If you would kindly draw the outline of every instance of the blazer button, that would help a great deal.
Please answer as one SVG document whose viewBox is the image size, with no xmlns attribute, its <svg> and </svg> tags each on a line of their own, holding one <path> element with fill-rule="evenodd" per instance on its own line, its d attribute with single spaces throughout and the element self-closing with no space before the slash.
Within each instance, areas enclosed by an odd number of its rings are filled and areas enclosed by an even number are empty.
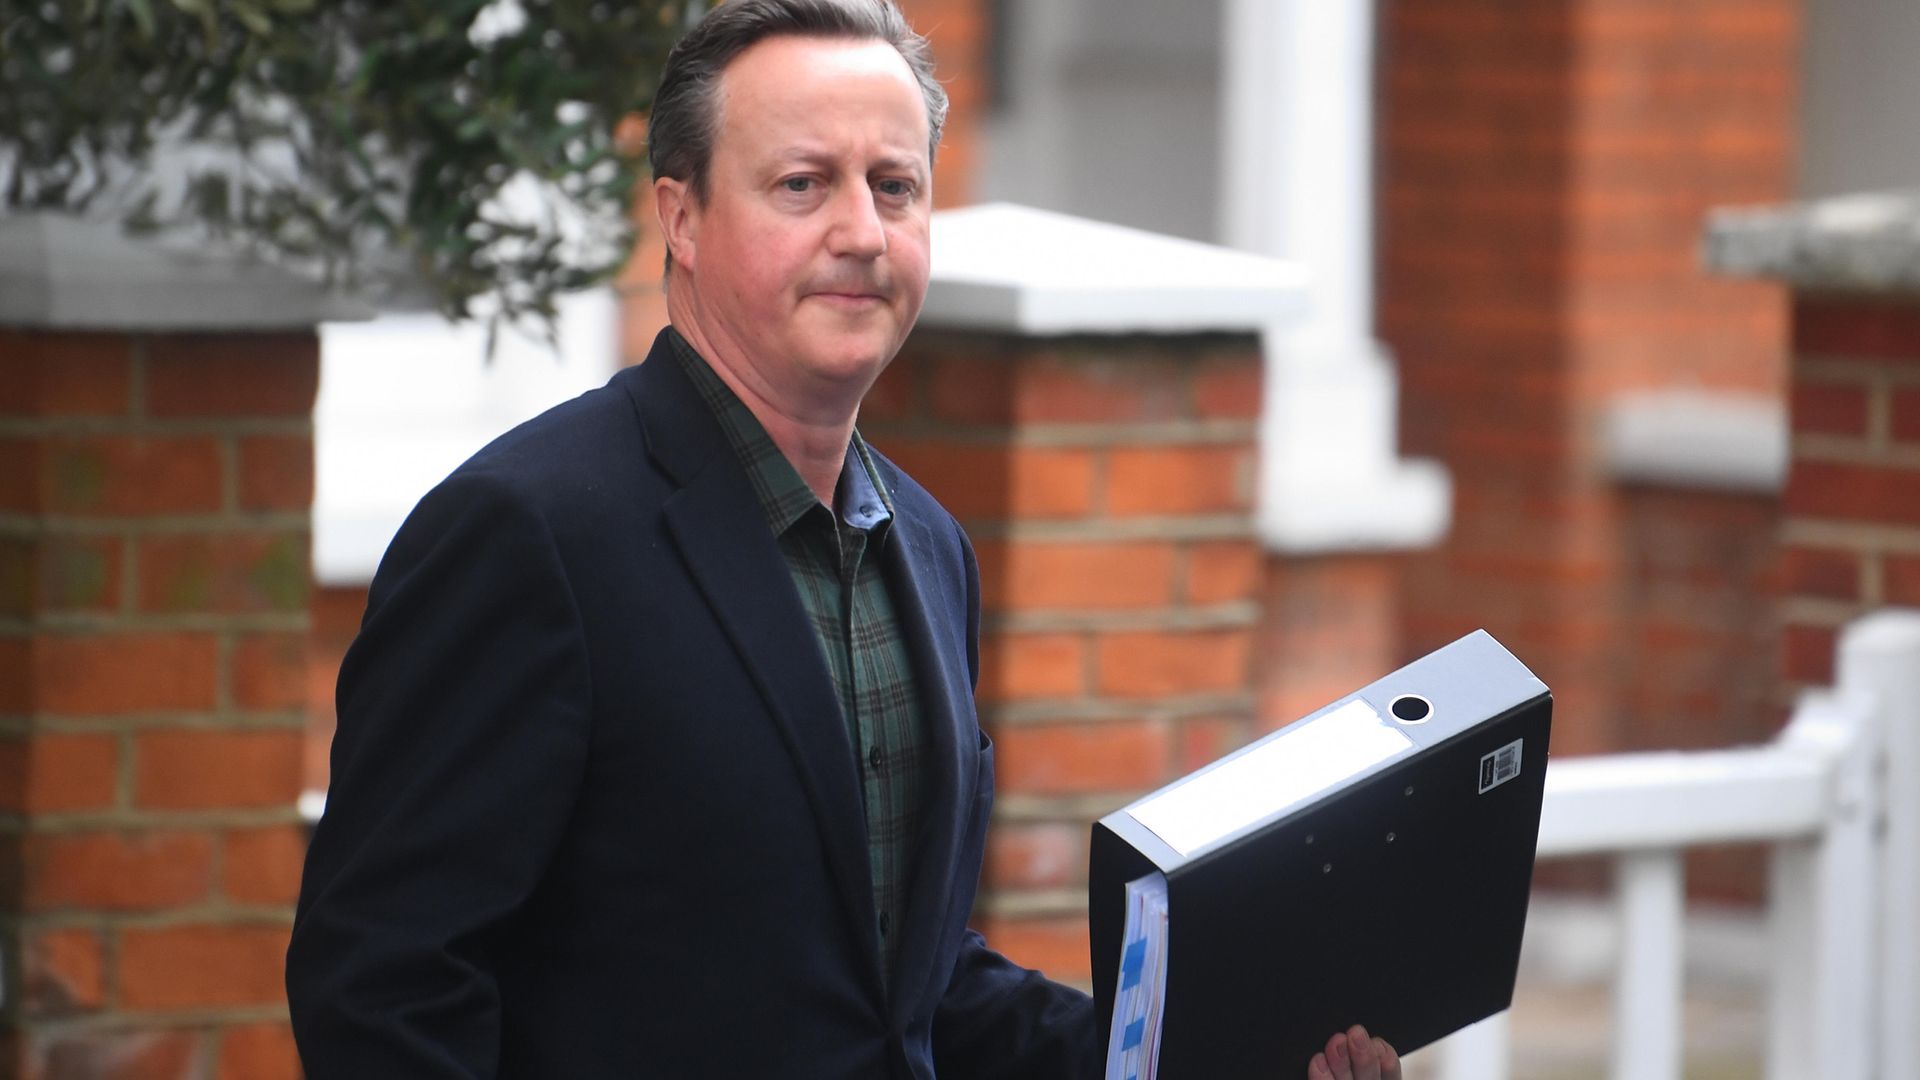
<svg viewBox="0 0 1920 1080">
<path fill-rule="evenodd" d="M 882 763 L 882 752 L 879 744 L 874 744 L 870 749 L 868 757 L 868 761 L 872 769 L 877 772 L 881 769 Z"/>
</svg>

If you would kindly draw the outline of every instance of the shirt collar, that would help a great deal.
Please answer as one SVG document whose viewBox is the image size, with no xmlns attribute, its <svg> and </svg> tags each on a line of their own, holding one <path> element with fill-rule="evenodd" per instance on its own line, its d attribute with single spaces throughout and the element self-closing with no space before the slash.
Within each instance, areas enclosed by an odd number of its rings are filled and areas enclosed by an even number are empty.
<svg viewBox="0 0 1920 1080">
<path fill-rule="evenodd" d="M 721 426 L 750 480 L 773 535 L 779 536 L 821 502 L 774 443 L 759 420 L 676 329 L 667 328 L 672 352 Z M 851 436 L 835 496 L 835 515 L 849 526 L 870 532 L 887 526 L 895 508 L 864 441 L 856 429 Z"/>
</svg>

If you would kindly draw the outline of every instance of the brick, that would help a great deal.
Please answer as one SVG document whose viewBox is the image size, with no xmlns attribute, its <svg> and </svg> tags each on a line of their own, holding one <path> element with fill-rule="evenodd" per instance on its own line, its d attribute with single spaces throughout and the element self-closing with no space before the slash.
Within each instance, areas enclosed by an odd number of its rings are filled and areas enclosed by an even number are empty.
<svg viewBox="0 0 1920 1080">
<path fill-rule="evenodd" d="M 196 809 L 291 806 L 297 800 L 301 781 L 303 741 L 301 732 L 290 730 L 247 730 L 183 729 L 142 732 L 136 739 L 135 804 L 148 809 Z"/>
<path fill-rule="evenodd" d="M 311 413 L 318 387 L 319 346 L 316 332 L 271 334 L 171 334 L 154 336 L 148 343 L 146 399 L 147 412 L 155 418 L 305 416 Z"/>
<path fill-rule="evenodd" d="M 140 539 L 137 549 L 140 611 L 156 613 L 211 613 L 234 614 L 304 611 L 311 577 L 308 534 L 302 531 L 177 534 L 151 536 Z"/>
<path fill-rule="evenodd" d="M 312 440 L 309 436 L 262 436 L 241 437 L 238 448 L 238 501 L 241 509 L 252 511 L 285 510 L 306 511 L 311 509 L 314 495 L 314 454 Z"/>
<path fill-rule="evenodd" d="M 296 1046 L 290 1026 L 281 1022 L 230 1026 L 221 1030 L 219 1037 L 219 1069 L 216 1080 L 301 1080 L 302 1074 Z"/>
<path fill-rule="evenodd" d="M 1171 740 L 1164 722 L 1134 720 L 1080 723 L 1003 726 L 997 733 L 996 780 L 999 791 L 1010 793 L 1053 794 L 1128 791 L 1149 788 L 1167 779 Z"/>
<path fill-rule="evenodd" d="M 1103 610 L 1156 607 L 1171 603 L 1176 552 L 1171 544 L 1160 542 L 1088 543 L 1069 542 L 1017 541 L 1013 542 L 984 542 L 976 548 L 982 575 L 983 605 L 991 610 Z"/>
<path fill-rule="evenodd" d="M 653 282 L 620 287 L 621 306 L 619 363 L 623 366 L 634 366 L 644 361 L 659 333 L 669 322 L 659 283 L 662 255 L 655 253 L 649 261 Z M 637 249 L 628 267 L 637 267 L 648 254 L 644 249 Z M 657 231 L 648 227 L 641 235 L 645 236 Z"/>
<path fill-rule="evenodd" d="M 1250 600 L 1259 594 L 1265 573 L 1265 560 L 1258 544 L 1249 540 L 1196 543 L 1188 549 L 1187 556 L 1185 600 L 1193 604 L 1215 604 Z"/>
<path fill-rule="evenodd" d="M 0 615 L 23 620 L 35 610 L 35 584 L 37 557 L 35 545 L 26 538 L 0 536 Z"/>
<path fill-rule="evenodd" d="M 1109 454 L 1104 509 L 1111 516 L 1131 516 L 1243 511 L 1251 506 L 1252 449 L 1246 446 L 1216 447 L 1159 447 L 1117 448 Z"/>
<path fill-rule="evenodd" d="M 977 697 L 984 703 L 997 703 L 1018 700 L 1077 697 L 1085 692 L 1086 646 L 1079 635 L 1055 633 L 1003 633 L 984 636 L 981 643 L 981 672 Z"/>
<path fill-rule="evenodd" d="M 1084 827 L 1059 823 L 1018 824 L 995 824 L 988 835 L 984 881 L 990 888 L 1057 888 L 1084 883 L 1087 859 Z"/>
<path fill-rule="evenodd" d="M 1125 343 L 1096 339 L 1084 342 L 1061 342 L 1042 352 L 1040 361 L 1019 367 L 1020 421 L 1032 423 L 1055 422 L 1149 422 L 1183 418 L 1191 414 L 1190 352 L 1182 347 Z"/>
<path fill-rule="evenodd" d="M 197 1032 L 175 1029 L 105 1029 L 29 1035 L 29 1059 L 24 1080 L 68 1080 L 75 1077 L 90 1080 L 197 1080 L 205 1075 L 207 1055 L 204 1041 Z"/>
<path fill-rule="evenodd" d="M 167 710 L 205 710 L 215 704 L 217 648 L 215 635 L 205 633 L 126 632 L 89 635 L 42 635 L 33 647 L 33 676 L 37 708 L 47 715 L 117 714 Z"/>
<path fill-rule="evenodd" d="M 25 787 L 25 812 L 42 813 L 108 808 L 115 802 L 118 783 L 119 740 L 116 736 L 92 734 L 41 734 L 33 737 L 28 749 L 28 768 Z"/>
<path fill-rule="evenodd" d="M 1057 981 L 1085 983 L 1091 979 L 1090 949 L 1085 919 L 1081 917 L 1057 917 L 1034 919 L 988 918 L 978 924 L 989 945 L 1018 964 L 1038 970 Z"/>
<path fill-rule="evenodd" d="M 282 968 L 289 937 L 287 927 L 274 925 L 221 925 L 203 924 L 161 927 L 125 927 L 118 934 L 119 1003 L 128 1010 L 156 1010 L 277 1005 L 283 1003 Z"/>
<path fill-rule="evenodd" d="M 50 512 L 85 515 L 144 516 L 213 512 L 222 505 L 222 462 L 217 440 L 201 436 L 107 436 L 48 439 L 37 459 L 38 503 Z"/>
<path fill-rule="evenodd" d="M 1023 368 L 1018 373 L 1016 420 L 1022 423 L 1091 423 L 1146 422 L 1183 418 L 1187 413 L 1190 392 L 1182 373 L 1170 363 L 1138 360 L 1130 357 L 1113 361 L 1101 356 L 1098 345 L 1079 349 L 1063 346 L 1057 360 Z"/>
<path fill-rule="evenodd" d="M 1860 600 L 1861 558 L 1856 554 L 1844 551 L 1802 548 L 1791 548 L 1782 553 L 1782 586 L 1789 595 L 1844 600 Z"/>
<path fill-rule="evenodd" d="M 204 834 L 174 831 L 31 834 L 23 839 L 24 903 L 27 911 L 82 910 L 137 911 L 159 910 L 203 901 L 209 894 L 212 881 L 212 840 Z"/>
<path fill-rule="evenodd" d="M 310 663 L 309 642 L 304 634 L 262 634 L 243 635 L 235 643 L 231 657 L 231 697 L 233 704 L 242 709 L 272 711 L 302 708 L 308 704 Z M 322 673 L 330 683 L 334 673 Z"/>
<path fill-rule="evenodd" d="M 929 400 L 933 417 L 945 421 L 976 424 L 1114 423 L 1180 419 L 1189 413 L 1190 391 L 1180 366 L 1169 354 L 1132 355 L 1097 341 L 1073 342 L 1034 351 L 1011 345 L 1012 356 L 993 359 L 947 355 L 936 358 L 930 378 Z"/>
<path fill-rule="evenodd" d="M 117 783 L 118 740 L 110 735 L 42 733 L 0 740 L 0 811 L 31 814 L 107 808 L 114 802 Z"/>
<path fill-rule="evenodd" d="M 1007 516 L 1011 492 L 1009 449 L 1000 445 L 928 439 L 885 437 L 874 441 L 872 446 L 930 492 L 946 510 L 962 520 L 1001 519 Z"/>
<path fill-rule="evenodd" d="M 1351 692 L 1355 687 L 1379 676 L 1380 671 L 1374 670 L 1364 679 L 1317 673 L 1269 680 L 1262 688 L 1256 719 L 1257 731 L 1253 734 L 1265 734 L 1298 720 Z M 1510 635 L 1502 635 L 1502 640 L 1508 642 L 1516 640 Z M 1554 685 L 1557 691 L 1561 683 L 1556 681 Z M 1522 651 L 1528 651 L 1522 646 L 1515 645 Z"/>
<path fill-rule="evenodd" d="M 1250 689 L 1252 633 L 1240 629 L 1184 632 L 1119 632 L 1101 636 L 1098 647 L 1098 692 L 1131 700 L 1200 693 L 1236 692 Z"/>
<path fill-rule="evenodd" d="M 229 831 L 224 835 L 221 864 L 222 891 L 228 899 L 238 903 L 261 904 L 292 904 L 297 900 L 307 844 L 304 829 L 296 825 L 282 825 Z"/>
<path fill-rule="evenodd" d="M 919 394 L 916 365 L 905 357 L 897 357 L 881 374 L 861 402 L 857 419 L 862 425 L 878 421 L 897 421 L 909 419 L 917 414 Z"/>
<path fill-rule="evenodd" d="M 1897 442 L 1920 442 L 1920 388 L 1904 387 L 1893 390 L 1890 408 L 1890 435 Z"/>
<path fill-rule="evenodd" d="M 1837 642 L 1837 632 L 1834 628 L 1800 625 L 1789 625 L 1783 629 L 1781 673 L 1788 680 L 1824 686 L 1832 684 L 1834 671 L 1834 652 Z"/>
<path fill-rule="evenodd" d="M 32 651 L 30 640 L 0 632 L 0 714 L 24 714 L 31 709 L 34 695 Z"/>
<path fill-rule="evenodd" d="M 310 705 L 307 716 L 303 757 L 302 790 L 326 791 L 330 782 L 330 752 L 336 729 L 336 717 L 332 707 L 332 691 L 330 685 L 326 690 L 326 709 Z"/>
<path fill-rule="evenodd" d="M 28 773 L 28 755 L 27 738 L 15 735 L 0 738 L 0 812 L 17 813 L 23 811 L 26 801 L 26 781 Z"/>
<path fill-rule="evenodd" d="M 0 437 L 0 512 L 27 513 L 40 509 L 40 493 L 37 481 L 41 471 L 42 448 L 38 442 L 25 439 Z"/>
<path fill-rule="evenodd" d="M 1868 388 L 1863 385 L 1846 385 L 1800 381 L 1793 384 L 1790 411 L 1792 429 L 1794 433 L 1863 436 L 1867 433 L 1868 407 Z"/>
<path fill-rule="evenodd" d="M 1082 450 L 944 442 L 886 441 L 882 451 L 930 491 L 948 511 L 962 518 L 1053 518 L 1082 516 L 1090 510 L 1092 496 L 1093 456 Z"/>
<path fill-rule="evenodd" d="M 1179 725 L 1174 772 L 1183 775 L 1213 762 L 1250 741 L 1252 726 L 1248 718 L 1229 716 L 1193 717 L 1182 720 Z"/>
<path fill-rule="evenodd" d="M 1194 378 L 1193 392 L 1196 416 L 1203 419 L 1256 420 L 1261 414 L 1263 402 L 1263 379 L 1260 358 L 1256 350 L 1247 361 L 1212 363 L 1202 368 Z"/>
<path fill-rule="evenodd" d="M 1792 348 L 1799 355 L 1845 356 L 1865 359 L 1908 360 L 1920 359 L 1920 305 L 1901 300 L 1817 299 L 1801 296 L 1795 298 L 1792 320 Z"/>
<path fill-rule="evenodd" d="M 55 535 L 42 538 L 33 555 L 32 603 L 41 611 L 110 612 L 119 610 L 122 597 L 123 542 L 117 537 Z"/>
<path fill-rule="evenodd" d="M 0 416 L 35 417 L 107 417 L 128 415 L 131 404 L 131 346 L 128 337 L 114 334 L 43 331 L 0 331 Z"/>
<path fill-rule="evenodd" d="M 1920 607 L 1920 556 L 1903 556 L 1887 555 L 1883 560 L 1884 600 L 1888 605 Z"/>
<path fill-rule="evenodd" d="M 104 1004 L 104 950 L 99 931 L 83 928 L 66 928 L 38 932 L 27 936 L 22 963 L 22 1007 L 29 1015 L 44 1016 L 97 1009 Z"/>
<path fill-rule="evenodd" d="M 1785 499 L 1786 512 L 1792 517 L 1811 517 L 1920 526 L 1920 469 L 1885 467 L 1818 461 L 1799 460 L 1792 464 Z"/>
<path fill-rule="evenodd" d="M 1094 456 L 1088 451 L 1018 446 L 1011 448 L 1007 456 L 1008 494 L 1006 512 L 1015 519 L 1075 517 L 1087 514 L 1092 506 Z"/>
<path fill-rule="evenodd" d="M 973 425 L 1005 425 L 1016 419 L 1014 363 L 1005 356 L 1024 352 L 1019 344 L 1011 341 L 986 341 L 971 337 L 956 337 L 931 335 L 932 346 L 914 342 L 909 347 L 929 350 L 922 356 L 917 349 L 915 359 L 927 366 L 927 399 L 931 416 L 936 420 Z"/>
</svg>

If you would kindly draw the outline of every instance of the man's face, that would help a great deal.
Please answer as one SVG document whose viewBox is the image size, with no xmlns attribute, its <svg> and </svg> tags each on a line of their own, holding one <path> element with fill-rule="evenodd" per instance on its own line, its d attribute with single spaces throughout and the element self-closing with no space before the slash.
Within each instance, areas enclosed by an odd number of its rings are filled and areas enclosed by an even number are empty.
<svg viewBox="0 0 1920 1080">
<path fill-rule="evenodd" d="M 736 57 L 723 72 L 706 202 L 685 198 L 684 241 L 674 246 L 673 278 L 721 363 L 761 397 L 797 418 L 815 403 L 858 399 L 897 351 L 920 310 L 927 283 L 931 183 L 925 103 L 904 59 L 885 42 L 779 37 L 761 41 Z"/>
</svg>

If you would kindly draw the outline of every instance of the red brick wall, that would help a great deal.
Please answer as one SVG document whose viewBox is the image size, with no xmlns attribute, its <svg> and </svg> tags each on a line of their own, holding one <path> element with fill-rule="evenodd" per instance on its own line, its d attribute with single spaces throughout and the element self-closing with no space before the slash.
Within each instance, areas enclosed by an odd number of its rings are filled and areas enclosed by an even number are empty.
<svg viewBox="0 0 1920 1080">
<path fill-rule="evenodd" d="M 1711 279 L 1697 265 L 1701 222 L 1710 206 L 1781 199 L 1787 191 L 1797 30 L 1793 0 L 1544 0 L 1538 3 L 1412 1 L 1382 6 L 1379 332 L 1400 362 L 1403 441 L 1408 453 L 1443 459 L 1456 481 L 1455 528 L 1439 551 L 1409 562 L 1402 608 L 1407 652 L 1424 652 L 1478 625 L 1491 629 L 1557 690 L 1556 752 L 1605 752 L 1657 734 L 1667 745 L 1729 742 L 1754 728 L 1743 716 L 1690 714 L 1650 699 L 1642 682 L 1645 632 L 1663 619 L 1647 538 L 1670 532 L 1701 548 L 1745 551 L 1761 513 L 1718 513 L 1711 498 L 1624 492 L 1609 479 L 1596 437 L 1604 411 L 1621 390 L 1687 386 L 1778 394 L 1783 379 L 1784 299 L 1776 287 Z M 1690 627 L 1674 664 L 1700 675 L 1740 668 L 1745 626 Z M 1649 730 L 1648 706 L 1687 731 Z M 1715 608 L 1732 621 L 1738 606 Z"/>
<path fill-rule="evenodd" d="M 1404 556 L 1379 554 L 1336 554 L 1310 557 L 1275 556 L 1267 558 L 1258 663 L 1261 729 L 1275 730 L 1401 667 L 1400 600 Z"/>
<path fill-rule="evenodd" d="M 307 716 L 305 728 L 306 740 L 302 773 L 304 790 L 325 791 L 329 781 L 329 753 L 336 726 L 335 687 L 341 663 L 358 630 L 367 604 L 369 591 L 367 584 L 320 586 L 314 587 L 311 609 L 311 627 L 308 649 L 309 662 L 305 698 Z"/>
<path fill-rule="evenodd" d="M 138 336 L 0 330 L 0 791 L 0 901 L 11 987 L 0 1076 L 289 1078 L 296 1073 L 279 974 L 305 843 L 295 810 L 303 745 L 312 452 L 310 414 L 317 382 L 317 344 L 313 333 Z"/>
<path fill-rule="evenodd" d="M 981 717 L 998 748 L 998 807 L 977 920 L 997 947 L 1060 978 L 1085 982 L 1090 974 L 1084 914 L 1088 821 L 1244 742 L 1254 733 L 1263 565 L 1251 521 L 1260 361 L 1253 337 L 1027 339 L 917 330 L 862 410 L 861 429 L 963 520 L 979 554 L 983 593 Z"/>
<path fill-rule="evenodd" d="M 1785 718 L 1776 683 L 1778 533 L 1781 501 L 1772 495 L 1633 487 L 1622 492 L 1619 536 L 1624 565 L 1621 599 L 1624 626 L 1620 650 L 1624 669 L 1634 676 L 1624 693 L 1623 721 L 1618 732 L 1622 749 L 1709 748 L 1770 740 Z"/>
<path fill-rule="evenodd" d="M 1836 633 L 1845 621 L 1881 605 L 1920 606 L 1920 297 L 1864 298 L 1801 295 L 1793 307 L 1793 456 L 1786 502 L 1782 668 L 1792 686 L 1831 684 Z"/>
<path fill-rule="evenodd" d="M 1617 654 L 1628 681 L 1622 692 L 1618 750 L 1711 748 L 1765 742 L 1776 734 L 1788 712 L 1780 692 L 1777 661 L 1780 500 L 1775 495 L 1633 487 L 1622 491 L 1618 529 L 1623 560 Z M 1741 846 L 1690 850 L 1687 861 L 1688 892 L 1693 898 L 1752 904 L 1766 896 L 1766 851 L 1757 847 Z M 1562 882 L 1583 880 L 1577 869 Z"/>
</svg>

